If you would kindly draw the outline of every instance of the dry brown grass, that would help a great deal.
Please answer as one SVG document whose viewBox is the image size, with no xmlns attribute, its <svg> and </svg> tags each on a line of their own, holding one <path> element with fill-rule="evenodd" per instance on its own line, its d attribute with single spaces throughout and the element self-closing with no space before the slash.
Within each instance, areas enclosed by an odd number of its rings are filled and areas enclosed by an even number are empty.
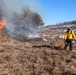
<svg viewBox="0 0 76 75">
<path fill-rule="evenodd" d="M 50 43 L 50 41 L 35 41 L 23 42 L 25 43 L 17 41 L 9 37 L 3 33 L 1 33 L 0 36 L 0 75 L 76 75 L 76 53 L 71 51 L 59 50 L 52 49 L 49 47 Z"/>
</svg>

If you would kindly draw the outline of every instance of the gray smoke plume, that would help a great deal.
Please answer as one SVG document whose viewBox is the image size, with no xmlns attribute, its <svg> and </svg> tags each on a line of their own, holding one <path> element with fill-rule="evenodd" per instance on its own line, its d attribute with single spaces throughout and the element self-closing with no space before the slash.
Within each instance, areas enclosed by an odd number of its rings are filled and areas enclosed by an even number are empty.
<svg viewBox="0 0 76 75">
<path fill-rule="evenodd" d="M 0 0 L 0 20 L 2 20 L 4 16 L 6 8 L 6 6 L 4 0 Z"/>
<path fill-rule="evenodd" d="M 11 11 L 7 9 L 6 11 L 4 5 L 5 7 L 5 3 L 1 1 L 3 1 L 4 0 L 0 0 L 1 9 L 0 13 L 2 12 L 4 14 L 1 14 L 3 16 L 0 16 L 1 20 L 2 18 L 4 22 L 5 20 L 5 23 L 3 31 L 9 35 L 10 36 L 18 40 L 22 41 L 26 41 L 28 39 L 29 35 L 33 34 L 31 35 L 37 34 L 38 30 L 37 32 L 38 23 L 37 25 L 33 18 L 34 16 L 34 12 L 30 10 L 26 5 L 25 9 L 21 12 L 19 13 Z"/>
</svg>

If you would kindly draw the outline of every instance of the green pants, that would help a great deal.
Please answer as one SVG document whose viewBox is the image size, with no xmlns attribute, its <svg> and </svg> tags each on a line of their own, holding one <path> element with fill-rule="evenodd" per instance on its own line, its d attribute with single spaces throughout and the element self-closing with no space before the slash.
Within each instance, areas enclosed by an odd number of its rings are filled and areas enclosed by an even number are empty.
<svg viewBox="0 0 76 75">
<path fill-rule="evenodd" d="M 64 49 L 66 50 L 66 49 L 69 44 L 69 49 L 72 50 L 72 39 L 69 39 L 65 40 L 65 45 Z"/>
</svg>

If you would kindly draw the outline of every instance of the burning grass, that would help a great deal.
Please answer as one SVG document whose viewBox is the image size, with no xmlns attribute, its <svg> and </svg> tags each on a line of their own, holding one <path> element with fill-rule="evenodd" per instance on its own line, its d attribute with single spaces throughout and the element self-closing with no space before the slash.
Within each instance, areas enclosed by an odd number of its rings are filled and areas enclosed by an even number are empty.
<svg viewBox="0 0 76 75">
<path fill-rule="evenodd" d="M 4 26 L 4 21 L 0 20 L 0 30 L 2 30 Z"/>
</svg>

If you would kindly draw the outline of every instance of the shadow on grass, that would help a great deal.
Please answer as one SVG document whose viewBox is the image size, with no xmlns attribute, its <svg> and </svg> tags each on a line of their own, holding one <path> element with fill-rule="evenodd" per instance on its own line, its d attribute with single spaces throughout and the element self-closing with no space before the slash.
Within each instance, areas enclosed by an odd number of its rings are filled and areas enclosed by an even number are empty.
<svg viewBox="0 0 76 75">
<path fill-rule="evenodd" d="M 62 47 L 58 47 L 47 45 L 43 45 L 39 46 L 31 46 L 34 48 L 49 48 L 57 50 L 63 50 L 63 48 Z"/>
<path fill-rule="evenodd" d="M 42 45 L 40 46 L 31 46 L 34 48 L 43 48 L 41 47 L 47 48 L 51 48 L 51 46 L 49 45 Z"/>
</svg>

